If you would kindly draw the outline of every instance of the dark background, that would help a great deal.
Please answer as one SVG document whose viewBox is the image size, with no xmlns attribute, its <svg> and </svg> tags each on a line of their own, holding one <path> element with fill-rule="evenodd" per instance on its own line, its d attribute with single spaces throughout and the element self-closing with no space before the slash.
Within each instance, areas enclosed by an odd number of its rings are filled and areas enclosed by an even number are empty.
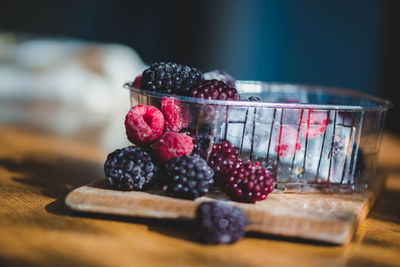
<svg viewBox="0 0 400 267">
<path fill-rule="evenodd" d="M 400 125 L 396 118 L 400 116 L 398 92 L 400 89 L 397 81 L 399 58 L 399 22 L 400 0 L 356 0 L 324 1 L 314 0 L 260 1 L 256 0 L 190 1 L 121 1 L 103 0 L 61 1 L 43 0 L 0 0 L 0 31 L 10 31 L 45 35 L 75 37 L 93 41 L 108 42 L 125 44 L 135 49 L 146 63 L 158 61 L 172 61 L 197 67 L 204 71 L 219 68 L 226 70 L 238 79 L 249 79 L 269 81 L 307 83 L 349 88 L 388 98 L 398 106 L 389 113 L 386 127 L 400 134 Z"/>
</svg>

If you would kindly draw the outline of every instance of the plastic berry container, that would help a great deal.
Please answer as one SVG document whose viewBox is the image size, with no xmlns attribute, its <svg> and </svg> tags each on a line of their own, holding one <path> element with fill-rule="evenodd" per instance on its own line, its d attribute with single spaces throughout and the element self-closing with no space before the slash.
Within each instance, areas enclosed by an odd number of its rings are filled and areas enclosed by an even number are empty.
<svg viewBox="0 0 400 267">
<path fill-rule="evenodd" d="M 228 141 L 240 150 L 241 158 L 245 161 L 259 162 L 263 166 L 270 167 L 276 172 L 275 191 L 286 192 L 317 192 L 321 191 L 338 192 L 351 192 L 364 190 L 373 183 L 376 172 L 377 162 L 386 114 L 391 105 L 389 101 L 353 91 L 332 88 L 291 84 L 268 83 L 255 81 L 237 81 L 236 85 L 241 101 L 206 100 L 181 96 L 163 94 L 141 90 L 133 87 L 128 83 L 123 86 L 130 90 L 131 105 L 153 105 L 160 109 L 161 98 L 173 97 L 179 100 L 190 118 L 187 130 L 195 135 L 206 132 L 210 137 L 210 144 L 224 141 Z"/>
</svg>

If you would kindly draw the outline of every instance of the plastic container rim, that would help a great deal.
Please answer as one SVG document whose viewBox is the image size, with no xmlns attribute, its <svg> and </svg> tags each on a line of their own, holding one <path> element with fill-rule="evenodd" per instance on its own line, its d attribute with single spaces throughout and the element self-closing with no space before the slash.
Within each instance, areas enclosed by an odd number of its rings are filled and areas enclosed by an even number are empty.
<svg viewBox="0 0 400 267">
<path fill-rule="evenodd" d="M 284 92 L 289 92 L 290 90 L 307 92 L 312 93 L 320 92 L 338 96 L 349 96 L 362 99 L 367 99 L 373 102 L 371 105 L 351 105 L 329 104 L 316 104 L 267 102 L 263 101 L 257 102 L 240 100 L 236 101 L 200 99 L 191 97 L 165 94 L 138 89 L 132 86 L 132 82 L 128 82 L 123 85 L 124 88 L 140 93 L 145 93 L 148 95 L 161 98 L 164 97 L 173 97 L 183 101 L 198 104 L 207 104 L 231 106 L 244 107 L 282 108 L 303 109 L 339 110 L 356 111 L 385 111 L 394 106 L 391 102 L 385 99 L 377 97 L 351 90 L 346 89 L 322 86 L 315 86 L 291 83 L 275 83 L 256 81 L 237 80 L 236 82 L 238 93 L 248 93 L 253 92 L 257 93 L 262 92 L 261 90 L 261 86 L 268 86 L 287 87 Z M 258 87 L 260 90 L 242 90 L 247 87 L 255 89 Z"/>
</svg>

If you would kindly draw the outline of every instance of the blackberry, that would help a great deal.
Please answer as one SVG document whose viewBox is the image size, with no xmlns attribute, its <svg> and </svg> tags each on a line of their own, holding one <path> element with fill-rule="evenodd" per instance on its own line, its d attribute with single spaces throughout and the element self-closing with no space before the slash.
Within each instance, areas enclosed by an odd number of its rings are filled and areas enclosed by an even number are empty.
<svg viewBox="0 0 400 267">
<path fill-rule="evenodd" d="M 221 186 L 222 190 L 232 199 L 236 201 L 252 203 L 256 201 L 264 200 L 267 196 L 267 195 L 273 191 L 273 177 L 271 171 L 255 163 L 246 163 L 238 162 L 231 167 L 226 169 L 225 170 L 222 177 Z"/>
<path fill-rule="evenodd" d="M 190 199 L 194 199 L 206 194 L 213 183 L 213 170 L 208 166 L 206 161 L 197 155 L 186 155 L 174 158 L 169 161 L 165 166 L 166 173 L 164 191 L 169 195 L 181 198 Z"/>
<path fill-rule="evenodd" d="M 239 159 L 239 150 L 232 145 L 232 144 L 227 141 L 215 144 L 212 147 L 212 148 L 208 162 L 211 168 L 214 170 L 216 183 L 218 183 L 220 179 L 220 176 L 226 168 L 231 166 L 241 159 Z"/>
<path fill-rule="evenodd" d="M 238 94 L 236 89 L 232 87 L 230 87 L 226 84 L 224 82 L 213 79 L 214 80 L 206 80 L 202 81 L 199 85 L 191 90 L 190 95 L 190 96 L 203 99 L 226 100 L 238 100 L 240 99 L 239 94 Z"/>
<path fill-rule="evenodd" d="M 152 158 L 151 153 L 141 147 L 128 146 L 124 148 L 116 150 L 108 155 L 106 162 L 104 164 L 104 171 L 110 185 L 119 190 L 129 191 L 133 190 L 138 191 L 143 191 L 148 189 L 154 182 L 158 169 Z"/>
<path fill-rule="evenodd" d="M 236 80 L 224 70 L 212 70 L 214 71 L 210 71 L 203 74 L 203 79 L 206 80 L 211 80 L 213 79 L 221 81 L 225 83 L 229 86 L 231 87 L 235 87 Z"/>
<path fill-rule="evenodd" d="M 198 228 L 198 233 L 203 242 L 212 244 L 233 243 L 237 241 L 243 237 L 245 233 L 245 228 L 248 223 L 247 219 L 243 212 L 238 208 L 227 205 L 220 202 L 203 202 L 198 206 L 196 213 L 196 224 Z"/>
<path fill-rule="evenodd" d="M 141 89 L 151 91 L 167 94 L 185 95 L 189 95 L 190 90 L 198 85 L 202 79 L 202 73 L 197 69 L 171 62 L 165 63 L 164 61 L 159 63 L 155 63 L 153 64 L 143 72 L 141 82 Z"/>
</svg>

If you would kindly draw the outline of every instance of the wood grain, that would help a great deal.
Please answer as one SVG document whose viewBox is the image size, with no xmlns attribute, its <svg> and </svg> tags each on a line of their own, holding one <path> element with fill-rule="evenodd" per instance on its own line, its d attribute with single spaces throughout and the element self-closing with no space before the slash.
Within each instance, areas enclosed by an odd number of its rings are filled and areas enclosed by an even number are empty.
<svg viewBox="0 0 400 267">
<path fill-rule="evenodd" d="M 321 243 L 269 235 L 250 233 L 240 242 L 227 246 L 207 246 L 196 242 L 188 222 L 181 220 L 163 220 L 73 212 L 66 208 L 64 201 L 66 195 L 74 189 L 94 181 L 102 175 L 102 165 L 108 150 L 103 150 L 99 142 L 101 129 L 83 123 L 81 130 L 75 134 L 61 133 L 39 127 L 31 127 L 35 106 L 31 106 L 29 121 L 23 125 L 0 123 L 0 266 L 194 266 L 370 266 L 399 266 L 400 260 L 400 189 L 400 138 L 386 133 L 383 140 L 379 166 L 388 173 L 385 188 L 368 216 L 360 225 L 353 239 L 345 246 L 333 246 Z M 23 113 L 25 105 L 17 108 Z"/>
<path fill-rule="evenodd" d="M 241 208 L 249 219 L 248 230 L 262 233 L 321 241 L 336 244 L 347 244 L 351 239 L 357 227 L 366 216 L 382 187 L 384 176 L 380 174 L 374 186 L 370 189 L 361 193 L 345 194 L 328 194 L 324 193 L 302 194 L 296 194 L 276 193 L 270 194 L 266 200 L 251 204 L 240 203 L 231 201 L 222 193 L 214 192 L 193 201 L 174 198 L 163 195 L 162 191 L 154 189 L 149 192 L 125 192 L 113 190 L 107 187 L 105 180 L 101 180 L 95 183 L 75 189 L 67 197 L 65 201 L 67 206 L 73 210 L 87 212 L 93 212 L 117 215 L 169 219 L 194 219 L 197 205 L 204 201 L 222 201 Z"/>
</svg>

